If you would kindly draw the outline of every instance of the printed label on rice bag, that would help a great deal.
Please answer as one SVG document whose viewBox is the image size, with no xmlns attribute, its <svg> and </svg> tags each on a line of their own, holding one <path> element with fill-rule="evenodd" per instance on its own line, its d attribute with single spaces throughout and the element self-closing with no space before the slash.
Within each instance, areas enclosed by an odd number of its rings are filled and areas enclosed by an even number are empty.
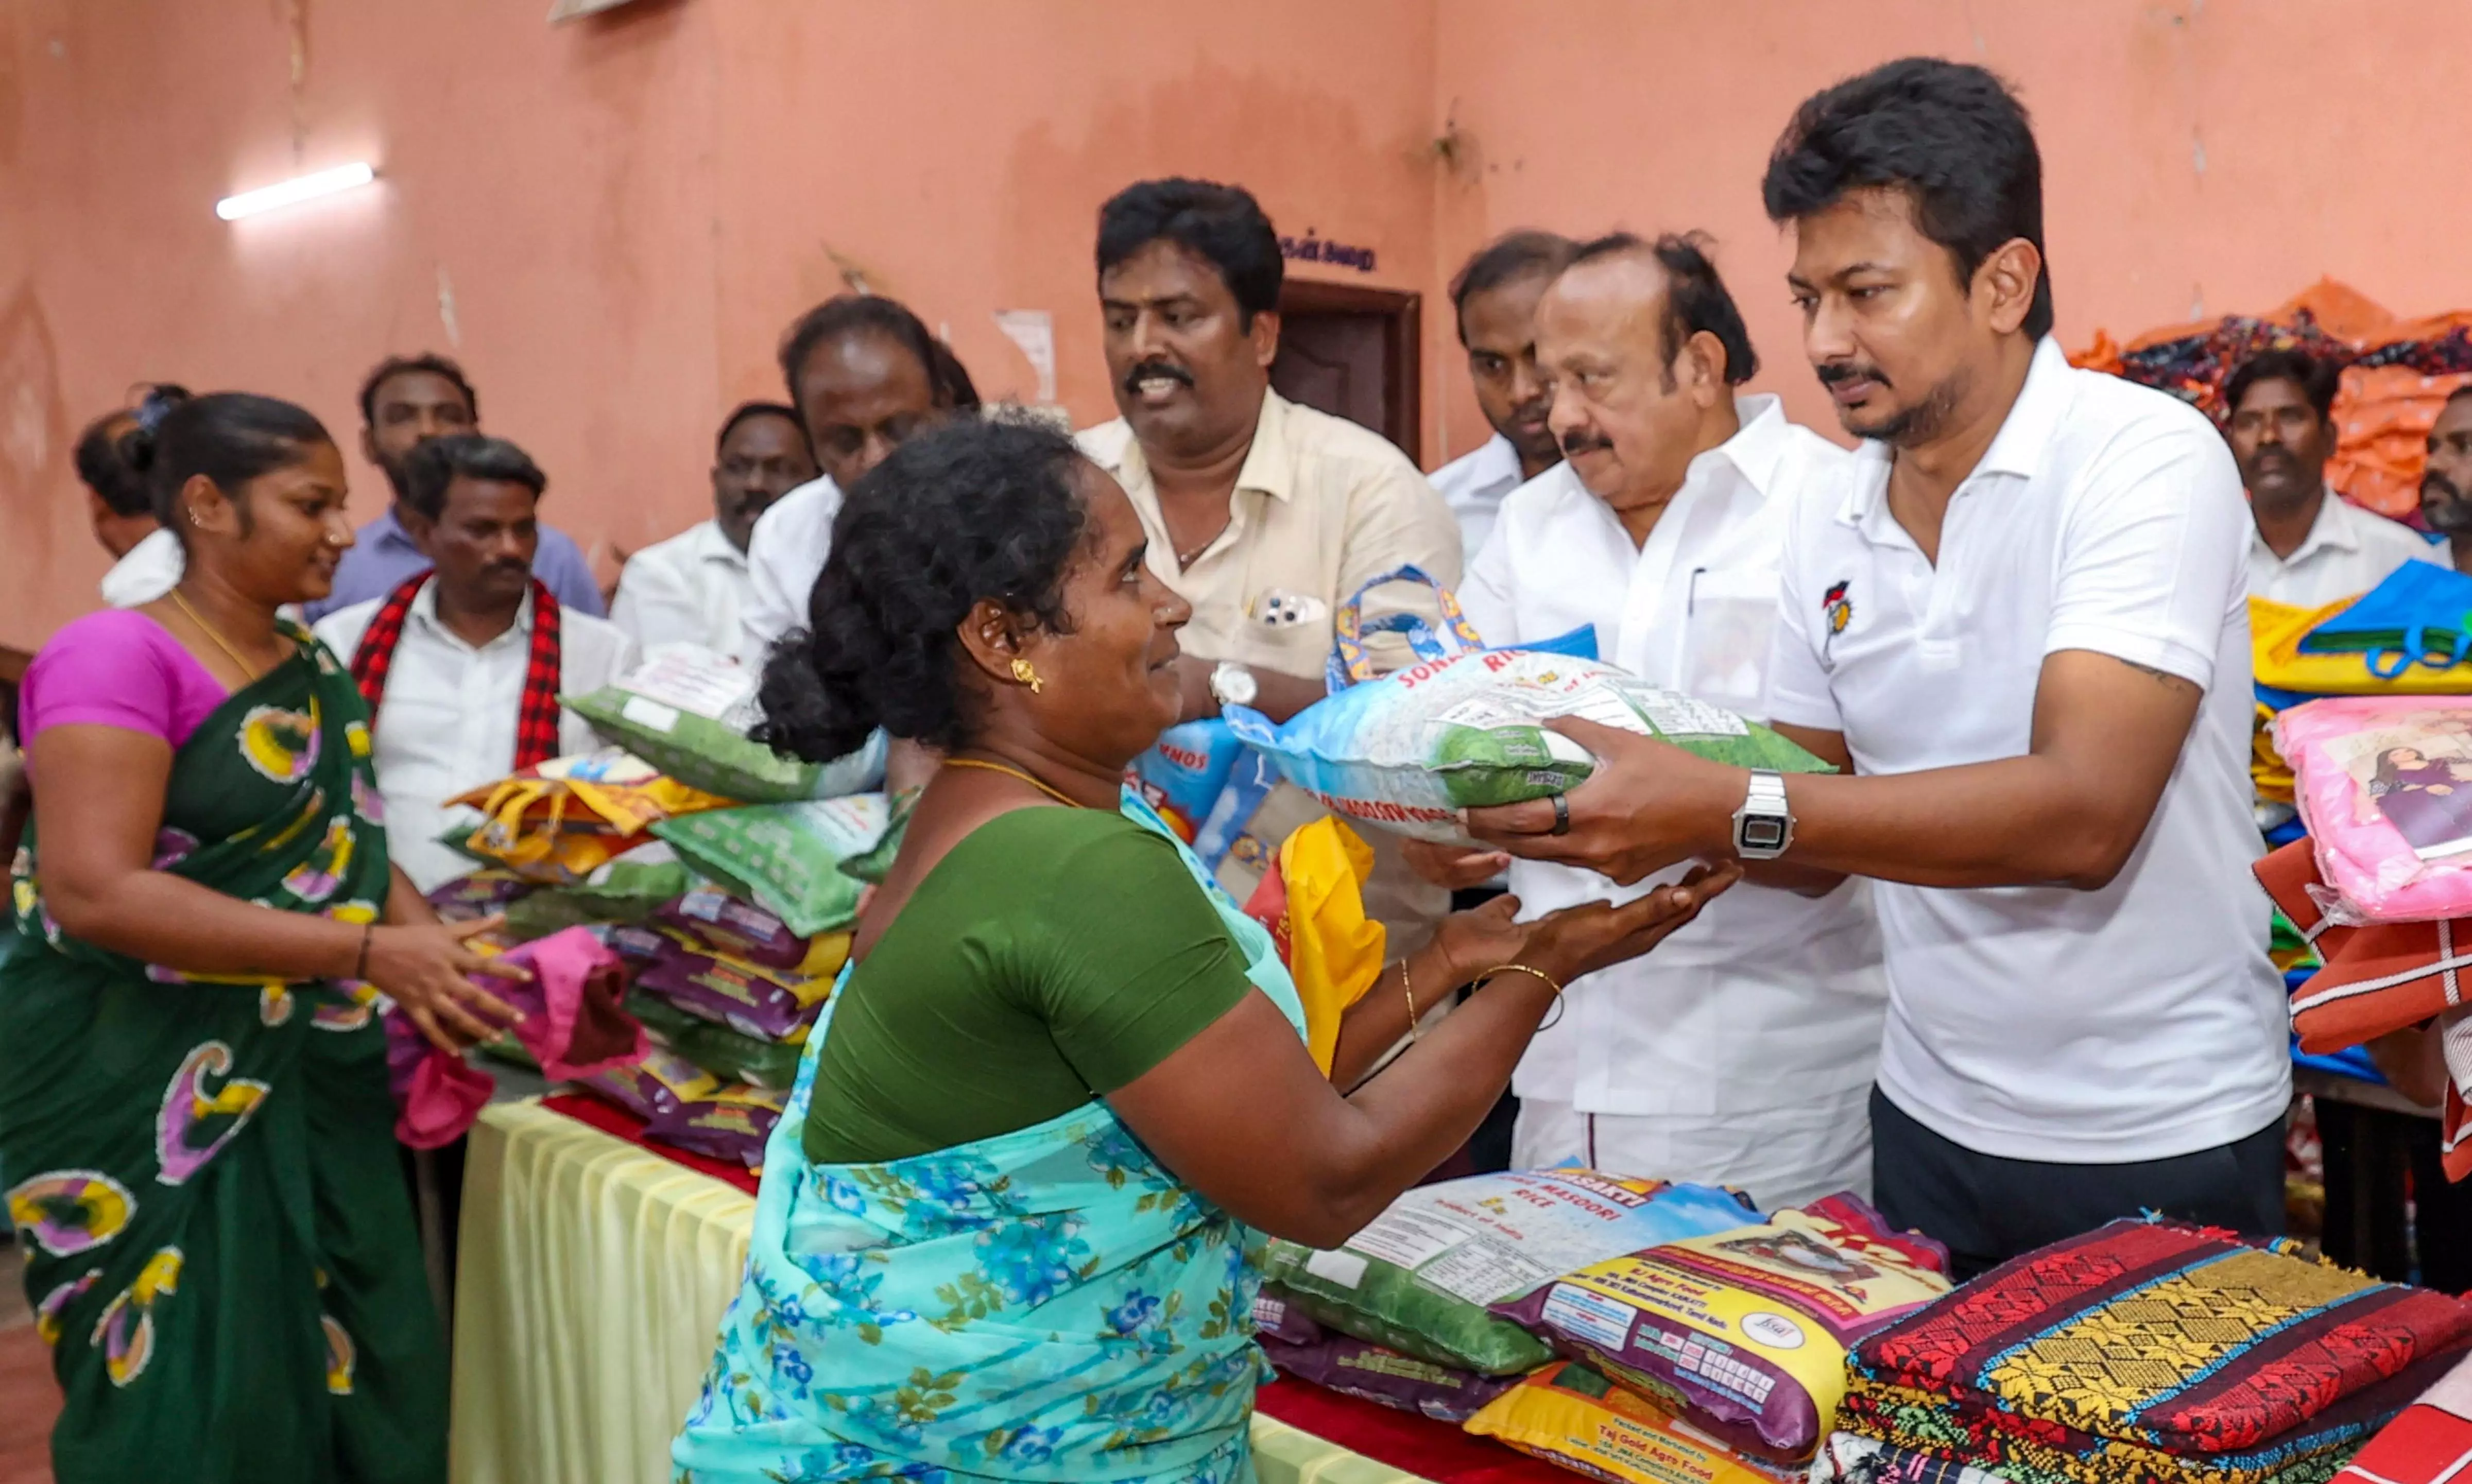
<svg viewBox="0 0 2472 1484">
<path fill-rule="evenodd" d="M 653 658 L 623 678 L 619 685 L 633 695 L 742 729 L 752 721 L 757 677 L 753 671 L 711 657 L 675 652 Z M 628 710 L 629 719 L 654 723 L 634 715 L 631 706 Z M 673 724 L 654 728 L 666 732 Z"/>
<path fill-rule="evenodd" d="M 1481 1177 L 1410 1190 L 1349 1242 L 1346 1249 L 1413 1270 L 1420 1281 L 1443 1292 L 1475 1304 L 1491 1304 L 1533 1291 L 1549 1281 L 1672 1234 L 1667 1206 L 1706 1206 L 1722 1224 L 1727 1217 L 1747 1219 L 1750 1214 L 1723 1191 L 1604 1176 L 1584 1170 L 1559 1169 Z"/>
</svg>

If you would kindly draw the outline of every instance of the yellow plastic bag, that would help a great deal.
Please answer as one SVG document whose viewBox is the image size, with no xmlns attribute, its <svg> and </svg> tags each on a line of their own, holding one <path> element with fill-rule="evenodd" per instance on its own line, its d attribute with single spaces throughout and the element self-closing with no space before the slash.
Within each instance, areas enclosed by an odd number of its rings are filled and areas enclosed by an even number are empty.
<svg viewBox="0 0 2472 1484">
<path fill-rule="evenodd" d="M 1775 1484 L 1789 1474 L 1757 1471 L 1747 1460 L 1644 1398 L 1616 1386 L 1586 1365 L 1563 1361 L 1539 1370 L 1484 1408 L 1462 1425 L 1468 1433 L 1493 1437 L 1515 1449 L 1594 1477 L 1628 1484 Z"/>
<path fill-rule="evenodd" d="M 1384 970 L 1386 929 L 1366 917 L 1361 891 L 1374 865 L 1371 848 L 1336 817 L 1324 817 L 1296 829 L 1279 849 L 1277 872 L 1264 886 L 1265 892 L 1284 891 L 1284 903 L 1272 927 L 1306 1013 L 1308 1048 L 1321 1072 L 1330 1072 L 1343 1013 L 1370 990 Z"/>
<path fill-rule="evenodd" d="M 450 799 L 448 803 L 479 809 L 486 818 L 461 844 L 464 853 L 498 863 L 529 880 L 555 884 L 577 883 L 613 858 L 649 841 L 649 826 L 678 815 L 729 807 L 733 802 L 682 784 L 619 749 L 558 758 Z"/>
</svg>

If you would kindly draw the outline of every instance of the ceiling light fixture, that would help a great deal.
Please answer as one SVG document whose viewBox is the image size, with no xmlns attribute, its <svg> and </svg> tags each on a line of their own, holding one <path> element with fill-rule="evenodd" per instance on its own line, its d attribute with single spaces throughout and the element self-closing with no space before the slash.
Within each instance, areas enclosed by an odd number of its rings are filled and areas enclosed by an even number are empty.
<svg viewBox="0 0 2472 1484">
<path fill-rule="evenodd" d="M 363 161 L 298 177 L 275 184 L 227 197 L 218 201 L 214 210 L 221 220 L 230 221 L 289 206 L 370 183 L 376 177 L 372 166 Z"/>
</svg>

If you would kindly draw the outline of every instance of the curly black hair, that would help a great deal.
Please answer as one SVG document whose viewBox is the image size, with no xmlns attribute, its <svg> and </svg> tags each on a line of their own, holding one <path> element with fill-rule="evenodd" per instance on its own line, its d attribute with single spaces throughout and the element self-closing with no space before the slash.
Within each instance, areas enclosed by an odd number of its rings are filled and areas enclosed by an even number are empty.
<svg viewBox="0 0 2472 1484">
<path fill-rule="evenodd" d="M 1040 630 L 1067 632 L 1061 588 L 1087 530 L 1087 511 L 1073 478 L 1084 459 L 1069 436 L 1043 423 L 995 416 L 956 420 L 904 443 L 852 486 L 835 522 L 828 557 L 811 597 L 808 629 L 784 637 L 766 665 L 759 696 L 766 718 L 754 736 L 775 749 L 812 762 L 843 757 L 860 748 L 876 728 L 945 750 L 969 744 L 980 722 L 958 675 L 963 662 L 957 631 L 976 603 L 992 599 Z"/>
</svg>

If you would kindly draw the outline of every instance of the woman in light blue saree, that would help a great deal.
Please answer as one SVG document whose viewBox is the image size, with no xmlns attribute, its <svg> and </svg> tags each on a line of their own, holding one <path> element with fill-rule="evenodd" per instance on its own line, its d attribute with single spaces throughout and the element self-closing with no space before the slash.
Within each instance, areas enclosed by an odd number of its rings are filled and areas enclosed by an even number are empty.
<svg viewBox="0 0 2472 1484">
<path fill-rule="evenodd" d="M 1251 1337 L 1261 1234 L 1334 1246 L 1456 1150 L 1492 1106 L 1564 980 L 1649 949 L 1730 881 L 1730 874 L 1519 924 L 1509 903 L 1448 919 L 1433 944 L 1392 966 L 1344 1023 L 1329 1075 L 1307 1053 L 1299 1001 L 1266 931 L 1237 910 L 1163 821 L 1121 788 L 1126 766 L 1181 715 L 1178 636 L 1191 610 L 1151 570 L 1143 523 L 1119 486 L 1059 434 L 1027 424 L 971 420 L 908 442 L 850 490 L 811 610 L 812 633 L 777 650 L 764 683 L 771 742 L 810 758 L 846 754 L 878 726 L 939 750 L 945 763 L 920 799 L 769 1147 L 745 1283 L 725 1318 L 702 1395 L 674 1447 L 679 1479 L 707 1484 L 869 1479 L 1232 1481 L 1250 1478 L 1247 1427 L 1262 1365 Z M 1483 987 L 1377 1075 L 1364 1074 L 1410 1028 L 1417 1000 L 1472 981 Z"/>
</svg>

